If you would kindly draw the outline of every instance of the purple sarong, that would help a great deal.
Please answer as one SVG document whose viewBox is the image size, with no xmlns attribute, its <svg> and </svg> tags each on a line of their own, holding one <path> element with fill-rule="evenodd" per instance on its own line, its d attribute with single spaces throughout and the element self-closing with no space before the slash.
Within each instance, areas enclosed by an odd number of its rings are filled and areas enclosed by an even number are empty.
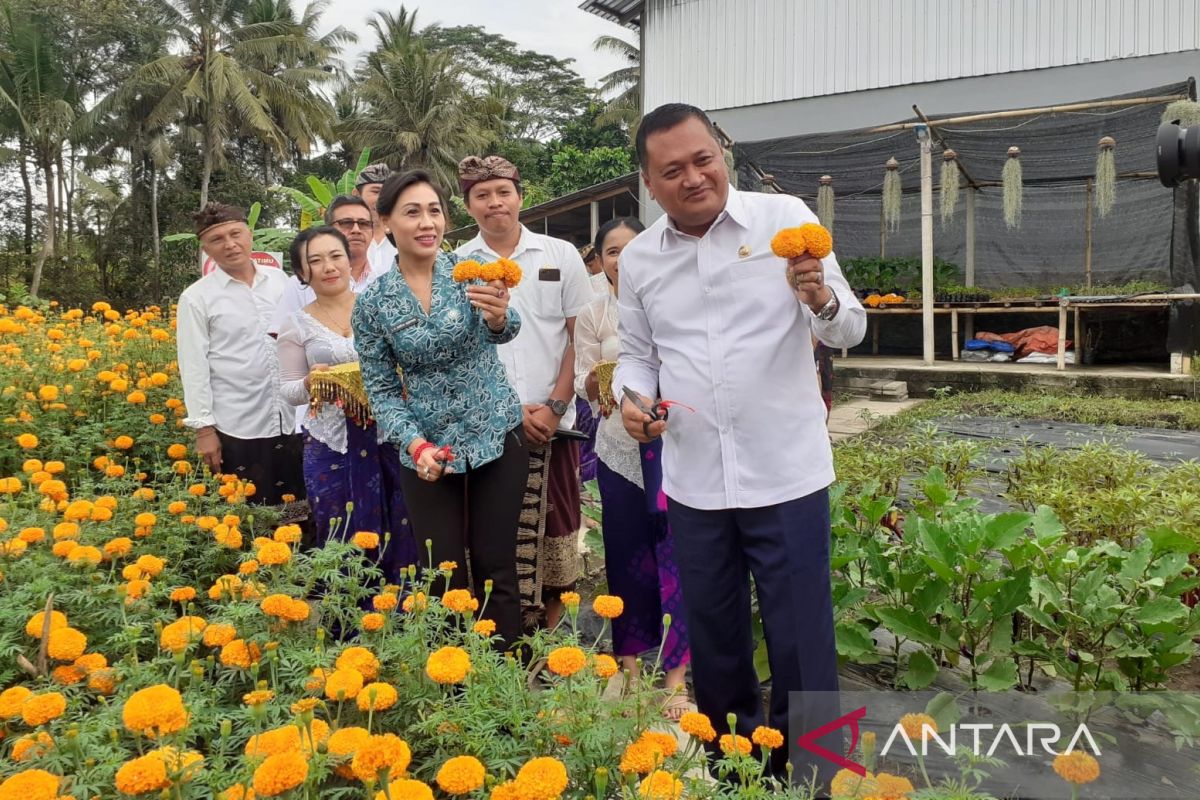
<svg viewBox="0 0 1200 800">
<path fill-rule="evenodd" d="M 595 444 L 597 431 L 600 418 L 592 414 L 591 407 L 587 401 L 577 397 L 576 402 L 577 415 L 575 425 L 575 429 L 588 435 L 588 441 L 581 441 L 579 446 L 580 472 L 580 482 L 584 483 L 597 479 L 596 471 L 597 457 L 595 451 Z"/>
</svg>

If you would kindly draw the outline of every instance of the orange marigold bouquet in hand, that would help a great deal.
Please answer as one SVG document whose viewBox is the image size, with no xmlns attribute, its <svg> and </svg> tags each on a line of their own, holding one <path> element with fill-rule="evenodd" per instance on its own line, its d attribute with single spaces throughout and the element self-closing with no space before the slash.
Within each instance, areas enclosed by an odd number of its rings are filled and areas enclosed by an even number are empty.
<svg viewBox="0 0 1200 800">
<path fill-rule="evenodd" d="M 513 260 L 505 258 L 500 258 L 495 261 L 482 264 L 475 260 L 466 260 L 458 262 L 455 266 L 452 275 L 454 280 L 461 283 L 476 280 L 480 280 L 484 282 L 503 281 L 508 288 L 512 288 L 519 284 L 522 274 L 520 266 Z"/>
<path fill-rule="evenodd" d="M 797 258 L 806 254 L 818 259 L 824 258 L 832 252 L 832 235 L 827 229 L 817 223 L 807 223 L 798 227 L 786 228 L 776 233 L 771 242 L 772 251 L 776 256 L 787 259 Z"/>
</svg>

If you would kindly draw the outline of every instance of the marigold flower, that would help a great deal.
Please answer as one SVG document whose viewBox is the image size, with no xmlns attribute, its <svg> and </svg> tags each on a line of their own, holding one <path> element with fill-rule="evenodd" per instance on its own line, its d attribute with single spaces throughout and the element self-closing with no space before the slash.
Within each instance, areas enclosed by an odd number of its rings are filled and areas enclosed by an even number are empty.
<svg viewBox="0 0 1200 800">
<path fill-rule="evenodd" d="M 156 577 L 162 572 L 165 567 L 165 561 L 158 557 L 151 555 L 142 555 L 135 562 L 136 566 L 141 570 L 143 574 L 152 577 Z"/>
<path fill-rule="evenodd" d="M 782 733 L 776 729 L 764 726 L 758 726 L 753 732 L 751 738 L 753 743 L 763 748 L 770 749 L 776 749 L 783 746 L 784 742 Z"/>
<path fill-rule="evenodd" d="M 30 617 L 26 624 L 25 629 L 26 634 L 37 639 L 41 638 L 45 621 L 44 612 L 39 611 Z M 68 627 L 68 621 L 66 615 L 60 611 L 52 610 L 50 613 L 50 631 Z"/>
<path fill-rule="evenodd" d="M 22 529 L 18 535 L 20 540 L 29 544 L 35 544 L 41 541 L 45 538 L 45 532 L 44 528 L 30 527 Z"/>
<path fill-rule="evenodd" d="M 496 628 L 496 623 L 490 619 L 480 619 L 473 624 L 472 629 L 474 632 L 482 636 L 487 637 L 494 635 Z"/>
<path fill-rule="evenodd" d="M 1075 785 L 1083 785 L 1094 781 L 1100 776 L 1100 766 L 1096 758 L 1085 751 L 1079 750 L 1073 750 L 1056 756 L 1053 763 L 1053 769 L 1063 780 Z"/>
<path fill-rule="evenodd" d="M 357 547 L 364 550 L 372 550 L 378 548 L 380 539 L 378 533 L 364 531 L 360 531 L 355 533 L 352 539 L 352 544 Z"/>
<path fill-rule="evenodd" d="M 464 613 L 478 610 L 479 605 L 478 600 L 472 597 L 469 591 L 464 589 L 450 589 L 442 596 L 442 602 L 445 607 L 456 613 Z"/>
<path fill-rule="evenodd" d="M 256 800 L 254 790 L 240 783 L 236 783 L 223 791 L 218 795 L 218 800 Z"/>
<path fill-rule="evenodd" d="M 301 752 L 289 751 L 270 755 L 255 771 L 253 777 L 254 792 L 260 797 L 272 797 L 291 790 L 301 785 L 307 780 L 309 768 L 308 760 Z"/>
<path fill-rule="evenodd" d="M 386 618 L 383 614 L 377 613 L 368 613 L 361 616 L 360 624 L 365 631 L 374 632 L 382 630 L 386 623 Z"/>
<path fill-rule="evenodd" d="M 452 273 L 453 280 L 460 283 L 472 280 L 479 279 L 482 268 L 482 266 L 477 260 L 468 259 L 457 262 L 454 267 Z"/>
<path fill-rule="evenodd" d="M 167 418 L 163 415 L 158 413 L 151 413 L 148 418 L 151 423 L 155 425 L 160 425 L 165 424 Z"/>
<path fill-rule="evenodd" d="M 160 648 L 175 653 L 183 652 L 189 645 L 200 641 L 201 634 L 207 625 L 207 621 L 197 616 L 184 616 L 163 627 L 160 637 Z"/>
<path fill-rule="evenodd" d="M 823 227 L 814 223 L 807 223 L 798 227 L 781 229 L 772 239 L 771 244 L 772 251 L 776 256 L 789 259 L 800 257 L 806 253 L 814 258 L 825 258 L 832 250 L 832 235 Z"/>
<path fill-rule="evenodd" d="M 364 679 L 361 673 L 354 669 L 347 668 L 343 669 L 337 669 L 327 675 L 325 681 L 324 690 L 327 697 L 332 700 L 339 701 L 354 699 L 362 689 L 364 684 Z"/>
<path fill-rule="evenodd" d="M 489 796 L 490 800 L 522 800 L 522 795 L 518 789 L 515 781 L 506 781 L 493 787 Z"/>
<path fill-rule="evenodd" d="M 273 541 L 288 544 L 298 543 L 302 537 L 302 530 L 299 525 L 283 525 L 275 530 L 273 537 Z"/>
<path fill-rule="evenodd" d="M 655 742 L 641 738 L 626 747 L 620 761 L 619 768 L 622 773 L 645 775 L 657 768 L 662 762 L 664 758 L 662 751 Z"/>
<path fill-rule="evenodd" d="M 104 550 L 105 554 L 112 558 L 122 557 L 127 555 L 131 552 L 133 545 L 132 540 L 127 537 L 117 537 L 104 544 Z"/>
<path fill-rule="evenodd" d="M 457 562 L 452 560 L 447 560 L 439 562 L 438 567 L 438 571 L 452 572 L 458 568 Z"/>
<path fill-rule="evenodd" d="M 307 729 L 293 723 L 269 730 L 251 737 L 244 748 L 245 755 L 249 758 L 265 757 L 285 752 L 297 752 L 308 754 L 312 752 L 314 742 L 318 747 L 330 738 L 329 725 L 322 720 L 313 718 Z"/>
<path fill-rule="evenodd" d="M 194 484 L 188 487 L 188 491 L 192 496 L 199 497 L 205 495 L 207 491 L 207 486 L 203 484 Z M 186 462 L 178 462 L 176 463 L 188 464 L 189 470 L 191 465 Z"/>
<path fill-rule="evenodd" d="M 102 559 L 102 554 L 98 548 L 91 546 L 76 545 L 67 553 L 67 560 L 71 563 L 77 565 L 84 565 L 89 564 L 94 566 L 100 563 Z"/>
<path fill-rule="evenodd" d="M 57 800 L 61 777 L 40 769 L 29 769 L 15 774 L 0 783 L 0 799 L 5 800 Z"/>
<path fill-rule="evenodd" d="M 402 779 L 389 782 L 386 792 L 380 791 L 376 793 L 375 800 L 433 800 L 433 794 L 431 788 L 421 781 L 410 779 Z"/>
<path fill-rule="evenodd" d="M 330 735 L 327 746 L 327 753 L 340 763 L 334 768 L 338 775 L 350 779 L 354 777 L 350 762 L 357 750 L 367 742 L 371 735 L 365 728 L 354 726 L 348 726 L 339 729 Z"/>
<path fill-rule="evenodd" d="M 547 661 L 547 665 L 552 672 L 563 677 L 570 677 L 586 666 L 586 655 L 579 647 L 559 647 L 550 652 Z"/>
<path fill-rule="evenodd" d="M 21 717 L 26 725 L 34 727 L 56 719 L 66 711 L 66 698 L 59 692 L 46 692 L 32 695 L 25 700 L 21 707 Z"/>
<path fill-rule="evenodd" d="M 461 648 L 450 646 L 445 646 L 431 654 L 428 658 L 425 671 L 430 678 L 439 684 L 456 684 L 462 682 L 470 671 L 471 667 L 470 656 Z"/>
<path fill-rule="evenodd" d="M 0 542 L 0 553 L 16 558 L 22 555 L 27 550 L 28 545 L 25 541 L 18 539 L 13 539 Z"/>
<path fill-rule="evenodd" d="M 389 684 L 381 682 L 374 682 L 364 686 L 358 694 L 356 700 L 359 710 L 364 711 L 372 710 L 377 711 L 384 711 L 394 706 L 398 699 L 397 690 Z"/>
<path fill-rule="evenodd" d="M 732 755 L 736 752 L 745 755 L 749 755 L 752 750 L 752 745 L 750 740 L 745 737 L 738 735 L 725 734 L 720 737 L 719 746 L 723 753 L 727 755 Z"/>
<path fill-rule="evenodd" d="M 360 673 L 365 680 L 372 680 L 377 677 L 380 665 L 378 660 L 374 654 L 365 647 L 353 646 L 345 649 L 338 657 L 334 663 L 337 670 L 352 669 Z"/>
<path fill-rule="evenodd" d="M 904 714 L 900 719 L 899 724 L 909 738 L 918 741 L 923 741 L 928 738 L 930 734 L 938 732 L 938 727 L 934 718 L 927 714 L 921 713 Z M 929 735 L 924 731 L 927 726 L 929 730 Z"/>
<path fill-rule="evenodd" d="M 395 595 L 390 593 L 385 593 L 375 596 L 372 600 L 372 605 L 375 610 L 381 612 L 386 612 L 394 610 L 398 606 L 398 601 Z M 407 611 L 411 609 L 404 609 Z"/>
<path fill-rule="evenodd" d="M 593 609 L 596 614 L 606 619 L 614 619 L 622 614 L 624 606 L 623 601 L 620 597 L 609 595 L 598 595 L 593 602 Z"/>
<path fill-rule="evenodd" d="M 232 625 L 225 623 L 215 623 L 205 627 L 202 640 L 204 645 L 210 647 L 222 647 L 236 639 L 237 635 L 236 628 Z"/>
<path fill-rule="evenodd" d="M 561 602 L 568 608 L 577 608 L 581 602 L 581 598 L 579 594 L 571 591 L 561 593 L 560 598 Z"/>
<path fill-rule="evenodd" d="M 185 603 L 194 600 L 198 594 L 193 587 L 179 587 L 172 590 L 169 596 L 170 602 Z"/>
<path fill-rule="evenodd" d="M 31 690 L 23 686 L 13 686 L 0 693 L 0 719 L 13 719 L 20 716 L 22 707 L 25 701 L 34 694 Z"/>
<path fill-rule="evenodd" d="M 23 462 L 22 471 L 28 474 L 34 474 L 43 470 L 43 462 L 38 459 L 28 459 Z"/>
<path fill-rule="evenodd" d="M 594 657 L 593 667 L 597 676 L 606 680 L 619 672 L 619 666 L 614 658 L 608 655 L 600 654 Z"/>
<path fill-rule="evenodd" d="M 243 639 L 234 639 L 223 645 L 219 657 L 220 662 L 225 666 L 245 669 L 249 669 L 254 662 L 258 662 L 262 656 L 256 644 L 247 644 Z"/>
<path fill-rule="evenodd" d="M 321 690 L 324 686 L 327 678 L 331 671 L 319 667 L 311 670 L 309 678 L 306 682 L 305 687 L 306 691 L 311 691 L 316 692 Z"/>
<path fill-rule="evenodd" d="M 556 800 L 567 789 L 568 777 L 566 769 L 562 762 L 552 757 L 539 757 L 531 760 L 521 767 L 514 782 L 520 798 L 524 800 Z"/>
<path fill-rule="evenodd" d="M 239 564 L 238 571 L 240 575 L 248 575 L 257 572 L 259 568 L 259 561 L 252 559 Z"/>
<path fill-rule="evenodd" d="M 373 735 L 357 749 L 351 764 L 354 775 L 362 782 L 376 781 L 382 778 L 387 780 L 394 776 L 403 776 L 411 760 L 411 752 L 407 743 L 398 736 L 389 733 L 380 735 Z"/>
<path fill-rule="evenodd" d="M 448 794 L 455 795 L 469 794 L 482 786 L 486 776 L 486 767 L 477 759 L 468 755 L 464 755 L 451 758 L 442 765 L 436 776 L 436 781 L 439 787 Z"/>
<path fill-rule="evenodd" d="M 256 558 L 261 564 L 274 566 L 287 563 L 290 559 L 292 555 L 291 549 L 287 544 L 282 542 L 273 541 L 263 545 L 257 550 Z"/>
<path fill-rule="evenodd" d="M 47 652 L 51 658 L 57 661 L 73 661 L 85 652 L 87 645 L 87 638 L 81 631 L 68 627 L 51 629 L 49 637 Z"/>
<path fill-rule="evenodd" d="M 243 695 L 243 702 L 249 706 L 255 706 L 265 704 L 275 697 L 275 691 L 259 689 Z"/>
<path fill-rule="evenodd" d="M 124 595 L 126 604 L 130 604 L 134 601 L 143 598 L 149 591 L 151 586 L 149 580 L 139 579 L 132 579 L 119 587 L 119 592 Z"/>
<path fill-rule="evenodd" d="M 670 773 L 662 770 L 654 770 L 639 785 L 638 796 L 652 800 L 677 800 L 681 797 L 683 789 L 683 783 Z"/>
<path fill-rule="evenodd" d="M 132 437 L 125 435 L 120 435 L 114 441 L 114 445 L 117 449 L 126 450 L 131 449 L 135 443 Z"/>
<path fill-rule="evenodd" d="M 87 673 L 100 669 L 106 668 L 108 664 L 106 657 L 100 653 L 83 654 L 75 660 L 74 665 Z"/>
<path fill-rule="evenodd" d="M 188 723 L 188 715 L 183 705 L 182 697 L 178 691 L 165 684 L 159 684 L 136 691 L 126 702 L 122 711 L 122 719 L 125 727 L 131 731 L 152 737 L 173 733 L 183 729 Z"/>
<path fill-rule="evenodd" d="M 110 695 L 115 692 L 116 684 L 116 676 L 114 670 L 105 668 L 106 669 L 99 669 L 89 673 L 87 682 L 88 688 L 102 695 Z"/>
<path fill-rule="evenodd" d="M 676 753 L 678 744 L 675 738 L 672 734 L 660 731 L 644 731 L 640 736 L 639 740 L 652 746 L 658 749 L 664 759 L 672 756 Z"/>
<path fill-rule="evenodd" d="M 39 439 L 36 435 L 29 433 L 24 433 L 16 437 L 16 441 L 19 446 L 24 449 L 32 449 L 37 447 L 39 443 Z"/>
<path fill-rule="evenodd" d="M 55 743 L 53 738 L 44 731 L 39 731 L 34 734 L 27 735 L 20 738 L 14 743 L 11 756 L 14 761 L 19 762 L 41 757 L 54 748 Z"/>
</svg>

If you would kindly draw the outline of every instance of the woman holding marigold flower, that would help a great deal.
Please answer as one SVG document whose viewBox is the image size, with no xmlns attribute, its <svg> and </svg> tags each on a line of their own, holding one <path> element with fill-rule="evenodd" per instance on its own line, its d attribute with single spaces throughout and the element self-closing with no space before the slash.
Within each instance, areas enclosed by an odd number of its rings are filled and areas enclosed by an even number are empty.
<svg viewBox="0 0 1200 800">
<path fill-rule="evenodd" d="M 389 178 L 376 201 L 379 215 L 398 251 L 396 268 L 376 281 L 360 295 L 353 311 L 353 326 L 364 381 L 374 415 L 386 439 L 401 449 L 401 482 L 416 539 L 432 541 L 432 565 L 446 560 L 467 564 L 467 548 L 476 596 L 483 597 L 486 580 L 494 586 L 482 614 L 496 622 L 500 641 L 511 647 L 521 632 L 516 563 L 516 535 L 529 458 L 523 433 L 521 407 L 497 356 L 495 345 L 513 340 L 520 327 L 519 316 L 509 306 L 509 291 L 503 280 L 469 284 L 454 282 L 453 273 L 457 258 L 440 250 L 446 222 L 446 195 L 420 170 Z M 445 588 L 467 588 L 465 570 L 452 573 Z"/>
<path fill-rule="evenodd" d="M 383 431 L 371 418 L 355 419 L 352 412 L 333 403 L 323 403 L 313 408 L 304 423 L 304 479 L 317 535 L 322 543 L 332 535 L 347 540 L 349 529 L 391 534 L 378 559 L 388 581 L 398 581 L 400 569 L 417 562 L 418 549 L 408 522 L 408 513 L 400 487 L 401 460 L 395 446 L 383 440 Z M 280 392 L 286 401 L 298 406 L 310 404 L 312 377 L 332 366 L 359 361 L 349 321 L 356 297 L 351 287 L 349 251 L 345 236 L 334 227 L 315 227 L 301 232 L 291 244 L 290 259 L 297 278 L 313 290 L 316 299 L 281 323 L 277 344 L 280 366 Z"/>
<path fill-rule="evenodd" d="M 602 529 L 605 545 L 605 566 L 609 589 L 627 604 L 622 614 L 613 620 L 613 648 L 626 671 L 633 672 L 639 654 L 658 647 L 663 638 L 663 614 L 670 613 L 673 620 L 662 652 L 667 688 L 673 693 L 665 711 L 668 718 L 677 719 L 687 710 L 685 675 L 689 656 L 678 570 L 673 558 L 673 544 L 666 518 L 666 498 L 661 492 L 661 441 L 640 445 L 627 435 L 620 416 L 602 402 L 597 409 L 602 419 L 596 436 L 597 476 L 602 502 Z M 617 323 L 618 259 L 625 246 L 645 228 L 637 218 L 617 218 L 605 223 L 597 232 L 594 245 L 610 285 L 609 296 L 589 302 L 576 319 L 575 360 L 575 387 L 579 396 L 595 405 L 602 398 L 597 365 L 604 361 L 615 361 L 619 350 Z"/>
</svg>

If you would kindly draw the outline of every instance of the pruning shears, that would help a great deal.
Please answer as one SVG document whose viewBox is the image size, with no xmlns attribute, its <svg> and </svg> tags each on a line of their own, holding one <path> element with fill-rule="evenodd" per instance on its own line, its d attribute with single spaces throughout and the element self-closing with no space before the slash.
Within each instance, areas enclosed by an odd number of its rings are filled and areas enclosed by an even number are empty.
<svg viewBox="0 0 1200 800">
<path fill-rule="evenodd" d="M 628 387 L 622 387 L 622 391 L 625 397 L 632 402 L 637 409 L 648 416 L 652 417 L 653 421 L 667 421 L 670 408 L 677 406 L 684 408 L 694 413 L 694 409 L 680 402 L 668 400 L 661 400 L 647 407 L 639 395 Z M 649 430 L 650 422 L 643 422 L 644 433 L 647 438 L 653 438 Z"/>
<path fill-rule="evenodd" d="M 456 472 L 452 465 L 456 458 L 450 446 L 444 445 L 435 451 L 435 456 L 441 456 L 442 461 L 446 466 L 442 469 L 446 473 L 451 473 Z"/>
</svg>

